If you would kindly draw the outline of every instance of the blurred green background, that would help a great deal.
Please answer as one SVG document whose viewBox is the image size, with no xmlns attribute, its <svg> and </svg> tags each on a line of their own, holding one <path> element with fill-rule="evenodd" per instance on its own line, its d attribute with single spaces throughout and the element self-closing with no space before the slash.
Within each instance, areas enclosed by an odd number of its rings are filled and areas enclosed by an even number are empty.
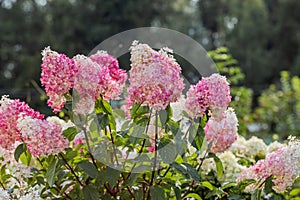
<svg viewBox="0 0 300 200">
<path fill-rule="evenodd" d="M 41 58 L 40 52 L 46 45 L 59 52 L 63 52 L 71 57 L 78 53 L 87 54 L 99 43 L 110 36 L 129 29 L 146 26 L 155 26 L 168 28 L 182 32 L 194 38 L 206 48 L 217 64 L 220 71 L 229 77 L 231 83 L 234 100 L 231 105 L 236 109 L 240 122 L 240 133 L 244 135 L 248 133 L 262 135 L 268 139 L 284 139 L 288 134 L 300 135 L 300 82 L 298 77 L 300 73 L 300 1 L 296 0 L 112 0 L 106 1 L 100 0 L 0 0 L 0 95 L 9 94 L 11 98 L 19 98 L 28 102 L 33 107 L 45 113 L 51 113 L 45 102 L 40 100 L 43 91 L 39 89 L 40 68 Z M 127 65 L 121 63 L 121 67 L 129 69 Z"/>
</svg>

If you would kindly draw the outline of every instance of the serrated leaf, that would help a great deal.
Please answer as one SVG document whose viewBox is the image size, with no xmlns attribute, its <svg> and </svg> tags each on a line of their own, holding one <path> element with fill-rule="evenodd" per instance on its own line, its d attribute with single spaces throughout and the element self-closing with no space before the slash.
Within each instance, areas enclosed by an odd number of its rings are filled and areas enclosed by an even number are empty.
<svg viewBox="0 0 300 200">
<path fill-rule="evenodd" d="M 84 186 L 82 190 L 84 199 L 87 200 L 97 200 L 99 199 L 99 195 L 96 189 L 89 185 L 85 185 L 87 186 Z"/>
<path fill-rule="evenodd" d="M 23 143 L 19 145 L 18 146 L 16 149 L 14 153 L 14 157 L 17 162 L 18 162 L 19 159 L 21 155 L 26 149 L 26 147 L 24 143 Z"/>
<path fill-rule="evenodd" d="M 150 188 L 150 192 L 151 198 L 153 200 L 162 200 L 166 199 L 164 189 L 159 186 L 153 186 Z"/>
<path fill-rule="evenodd" d="M 97 176 L 98 172 L 97 168 L 91 163 L 87 161 L 82 161 L 78 163 L 78 167 L 88 174 L 91 178 L 95 178 Z"/>
<path fill-rule="evenodd" d="M 78 132 L 76 128 L 77 127 L 71 127 L 67 128 L 67 129 L 63 131 L 63 135 L 70 141 L 73 141 Z"/>
<path fill-rule="evenodd" d="M 54 180 L 56 170 L 56 166 L 58 162 L 58 160 L 57 159 L 53 159 L 49 167 L 45 176 L 48 184 L 49 184 L 50 187 L 52 187 L 52 185 L 53 185 L 55 181 Z"/>
</svg>

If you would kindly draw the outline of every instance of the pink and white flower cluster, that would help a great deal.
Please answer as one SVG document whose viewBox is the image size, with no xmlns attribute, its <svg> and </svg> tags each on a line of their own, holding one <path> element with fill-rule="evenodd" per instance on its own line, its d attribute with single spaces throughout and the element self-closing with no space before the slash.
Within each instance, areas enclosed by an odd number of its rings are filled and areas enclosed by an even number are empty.
<svg viewBox="0 0 300 200">
<path fill-rule="evenodd" d="M 0 145 L 2 148 L 9 149 L 13 148 L 14 143 L 20 141 L 21 141 L 21 134 L 18 128 L 17 127 L 17 120 L 19 119 L 19 115 L 22 114 L 35 118 L 40 119 L 42 119 L 44 116 L 37 111 L 35 111 L 31 108 L 25 103 L 17 99 L 14 100 L 10 99 L 6 96 L 2 96 L 2 97 L 0 101 Z"/>
<path fill-rule="evenodd" d="M 125 70 L 119 69 L 119 64 L 116 58 L 115 58 L 111 55 L 110 55 L 105 51 L 97 51 L 96 53 L 90 56 L 91 59 L 99 65 L 104 67 L 108 69 L 109 77 L 109 81 L 106 87 L 102 93 L 101 94 L 106 100 L 113 99 L 117 99 L 122 92 L 126 82 L 127 78 L 127 74 Z"/>
<path fill-rule="evenodd" d="M 238 120 L 234 111 L 232 108 L 228 108 L 223 114 L 221 119 L 219 118 L 211 117 L 206 124 L 204 128 L 205 134 L 207 141 L 207 142 L 212 144 L 211 151 L 211 152 L 216 153 L 221 153 L 225 151 L 230 148 L 232 144 L 236 141 L 238 134 Z"/>
<path fill-rule="evenodd" d="M 64 105 L 66 101 L 65 94 L 74 86 L 75 76 L 78 71 L 78 67 L 73 59 L 67 57 L 66 55 L 57 53 L 57 52 L 51 50 L 50 47 L 46 47 L 42 52 L 42 62 L 41 66 L 42 70 L 40 79 L 41 83 L 45 88 L 47 96 L 49 97 L 48 101 L 48 105 L 53 109 L 55 113 L 61 110 Z"/>
<path fill-rule="evenodd" d="M 128 95 L 127 100 L 127 104 L 129 108 L 133 103 L 143 104 L 147 104 L 151 108 L 158 110 L 163 109 L 171 102 L 175 102 L 179 99 L 184 88 L 183 80 L 180 76 L 181 72 L 181 69 L 179 65 L 170 53 L 171 50 L 164 48 L 158 51 L 154 50 L 146 44 L 141 44 L 136 41 L 134 41 L 131 48 L 131 60 L 130 81 L 130 85 L 127 91 Z"/>
<path fill-rule="evenodd" d="M 41 82 L 43 86 L 45 86 L 47 96 L 49 97 L 48 104 L 56 114 L 63 108 L 66 101 L 65 95 L 69 92 L 70 89 L 74 88 L 80 97 L 79 104 L 83 104 L 87 101 L 90 102 L 102 97 L 107 100 L 112 99 L 117 99 L 123 90 L 127 77 L 126 71 L 119 69 L 118 61 L 112 56 L 103 51 L 99 51 L 90 57 L 87 57 L 82 55 L 78 55 L 73 58 L 69 58 L 63 54 L 59 54 L 48 47 L 43 50 Z"/>
<path fill-rule="evenodd" d="M 229 83 L 227 82 L 226 77 L 222 76 L 218 74 L 213 74 L 208 77 L 203 77 L 196 85 L 192 85 L 187 93 L 187 97 L 185 103 L 185 109 L 189 117 L 193 118 L 198 117 L 202 117 L 208 111 L 211 116 L 206 125 L 204 129 L 207 141 L 212 144 L 211 151 L 215 153 L 219 153 L 223 152 L 228 149 L 237 138 L 238 132 L 237 128 L 238 126 L 238 120 L 232 108 L 227 109 L 227 108 L 231 100 Z"/>
<path fill-rule="evenodd" d="M 185 108 L 188 114 L 191 118 L 202 117 L 208 109 L 213 113 L 211 114 L 216 116 L 223 113 L 226 109 L 231 100 L 229 83 L 227 82 L 226 77 L 222 76 L 218 74 L 213 74 L 208 77 L 203 77 L 196 85 L 192 85 L 187 93 L 186 103 L 185 104 Z"/>
<path fill-rule="evenodd" d="M 264 182 L 268 177 L 273 176 L 273 182 L 274 184 L 273 189 L 278 193 L 283 192 L 288 188 L 292 186 L 293 183 L 300 174 L 300 141 L 294 138 L 290 138 L 288 145 L 281 148 L 273 152 L 267 154 L 265 159 L 259 161 L 254 165 L 248 168 L 241 173 L 237 180 L 237 181 L 241 181 L 247 179 L 253 179 L 258 182 L 247 187 L 248 191 L 254 190 L 258 187 L 263 185 Z"/>
<path fill-rule="evenodd" d="M 22 135 L 23 141 L 25 142 L 29 152 L 36 157 L 46 156 L 63 152 L 65 148 L 69 147 L 69 142 L 62 134 L 62 127 L 58 124 L 45 120 L 39 119 L 35 119 L 29 116 L 21 116 L 18 120 L 17 126 L 20 131 Z"/>
<path fill-rule="evenodd" d="M 25 142 L 29 152 L 38 157 L 46 155 L 55 154 L 61 152 L 70 145 L 67 139 L 63 137 L 62 132 L 62 126 L 54 123 L 43 120 L 44 116 L 31 108 L 25 103 L 17 99 L 13 100 L 8 98 L 7 96 L 3 96 L 0 102 L 0 147 L 11 151 L 16 148 L 16 144 L 20 144 L 21 142 Z"/>
</svg>

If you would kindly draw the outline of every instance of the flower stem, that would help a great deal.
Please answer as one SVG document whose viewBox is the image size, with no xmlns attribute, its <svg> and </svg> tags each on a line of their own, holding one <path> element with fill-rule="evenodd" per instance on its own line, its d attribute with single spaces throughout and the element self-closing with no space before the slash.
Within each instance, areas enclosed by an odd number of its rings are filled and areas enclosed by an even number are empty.
<svg viewBox="0 0 300 200">
<path fill-rule="evenodd" d="M 145 134 L 147 134 L 149 127 L 152 115 L 152 109 L 150 110 L 149 119 L 146 126 L 145 130 Z M 144 147 L 145 147 L 146 139 L 143 139 L 143 140 L 141 148 L 138 153 L 139 153 L 138 157 L 137 158 L 140 156 L 143 151 Z M 129 173 L 126 179 L 126 180 L 129 179 L 130 175 L 131 177 L 132 172 L 136 165 L 136 164 L 135 162 Z"/>
<path fill-rule="evenodd" d="M 148 194 L 147 199 L 151 199 L 150 194 L 150 188 L 154 183 L 154 179 L 155 173 L 157 162 L 157 155 L 158 151 L 157 153 L 158 136 L 158 114 L 156 110 L 155 117 L 155 144 L 154 155 L 153 166 L 152 173 L 149 185 Z"/>
<path fill-rule="evenodd" d="M 82 186 L 84 186 L 77 175 L 76 174 L 73 168 L 69 165 L 67 161 L 63 156 L 62 154 L 58 154 L 60 155 L 62 159 L 65 163 L 66 168 L 70 170 L 70 172 L 74 175 L 77 182 Z"/>
</svg>

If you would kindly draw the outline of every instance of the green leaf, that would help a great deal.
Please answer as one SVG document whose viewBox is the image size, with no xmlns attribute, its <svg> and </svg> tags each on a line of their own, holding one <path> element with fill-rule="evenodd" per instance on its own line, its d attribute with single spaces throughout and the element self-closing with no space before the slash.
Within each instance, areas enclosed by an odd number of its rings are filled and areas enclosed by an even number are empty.
<svg viewBox="0 0 300 200">
<path fill-rule="evenodd" d="M 300 196 L 300 188 L 294 188 L 296 189 L 292 189 L 289 195 L 292 196 Z"/>
<path fill-rule="evenodd" d="M 186 177 L 184 178 L 189 178 L 188 172 L 187 169 L 185 169 L 182 165 L 175 162 L 171 164 L 171 167 L 179 172 L 183 175 Z"/>
<path fill-rule="evenodd" d="M 77 127 L 71 127 L 67 128 L 67 129 L 63 131 L 63 135 L 70 141 L 73 141 L 78 132 L 76 128 Z"/>
<path fill-rule="evenodd" d="M 109 103 L 106 101 L 102 99 L 97 99 L 95 103 L 95 113 L 97 114 L 101 114 L 102 112 L 102 114 L 106 113 L 107 114 L 112 115 L 112 109 Z"/>
<path fill-rule="evenodd" d="M 29 166 L 31 161 L 32 156 L 27 150 L 25 151 L 21 154 L 19 158 L 22 163 L 28 166 Z"/>
<path fill-rule="evenodd" d="M 175 186 L 173 187 L 176 199 L 177 200 L 181 200 L 181 192 L 179 188 Z"/>
<path fill-rule="evenodd" d="M 174 136 L 178 135 L 176 134 L 180 132 L 179 126 L 180 128 L 180 122 L 175 122 L 174 120 L 170 119 L 169 119 L 167 123 L 167 125 L 166 123 L 168 129 L 171 130 L 171 131 Z"/>
<path fill-rule="evenodd" d="M 114 168 L 107 167 L 106 170 L 106 178 L 109 184 L 111 185 L 115 185 L 116 183 L 116 182 L 120 176 L 121 172 L 118 170 L 112 169 Z"/>
<path fill-rule="evenodd" d="M 190 175 L 192 179 L 199 183 L 200 183 L 201 179 L 200 181 L 200 176 L 197 170 L 191 165 L 187 163 L 183 163 L 183 166 L 184 164 L 187 168 L 187 171 L 189 175 Z"/>
<path fill-rule="evenodd" d="M 185 197 L 188 198 L 193 198 L 197 200 L 202 200 L 202 199 L 198 194 L 194 193 L 190 193 Z"/>
<path fill-rule="evenodd" d="M 251 200 L 260 200 L 261 198 L 261 189 L 256 189 L 252 194 L 251 196 Z"/>
<path fill-rule="evenodd" d="M 153 200 L 162 200 L 166 199 L 164 189 L 158 186 L 153 186 L 150 188 L 150 192 L 151 198 Z"/>
<path fill-rule="evenodd" d="M 112 110 L 111 106 L 106 100 L 102 100 L 101 102 L 101 106 L 103 106 L 103 109 L 107 114 L 112 115 Z"/>
<path fill-rule="evenodd" d="M 271 193 L 273 191 L 272 187 L 274 186 L 273 179 L 273 177 L 271 176 L 267 178 L 265 182 L 265 185 L 264 190 L 265 194 Z"/>
<path fill-rule="evenodd" d="M 82 190 L 84 199 L 87 200 L 97 200 L 99 199 L 99 195 L 96 189 L 89 185 L 85 185 L 87 186 L 84 186 Z"/>
<path fill-rule="evenodd" d="M 224 183 L 226 184 L 222 185 L 222 189 L 221 187 L 222 190 L 234 187 L 238 184 L 235 182 L 227 182 L 229 183 Z"/>
<path fill-rule="evenodd" d="M 146 127 L 142 126 L 138 126 L 135 124 L 133 124 L 128 133 L 129 135 L 130 133 L 130 136 L 137 138 L 144 138 L 146 137 L 145 132 Z"/>
<path fill-rule="evenodd" d="M 150 110 L 148 106 L 143 106 L 140 104 L 133 104 L 130 111 L 131 118 L 134 119 L 138 117 L 140 117 L 145 114 L 150 112 Z"/>
<path fill-rule="evenodd" d="M 169 143 L 163 147 L 158 149 L 159 154 L 163 161 L 169 164 L 174 162 L 176 158 L 177 154 L 177 148 L 175 144 L 171 142 Z"/>
<path fill-rule="evenodd" d="M 247 180 L 240 181 L 237 185 L 236 187 L 240 190 L 243 191 L 247 186 L 251 184 L 255 183 L 257 182 L 253 179 L 245 179 Z"/>
<path fill-rule="evenodd" d="M 162 125 L 164 126 L 166 123 L 168 119 L 168 112 L 165 110 L 160 110 L 159 113 L 159 117 Z"/>
<path fill-rule="evenodd" d="M 116 121 L 113 115 L 108 115 L 109 125 L 111 130 L 116 130 Z"/>
<path fill-rule="evenodd" d="M 14 157 L 17 162 L 18 162 L 19 159 L 22 153 L 26 151 L 26 147 L 25 143 L 23 143 L 19 145 L 18 146 L 16 149 L 14 153 Z"/>
<path fill-rule="evenodd" d="M 193 125 L 190 129 L 189 134 L 190 132 L 189 136 L 189 140 L 193 147 L 194 147 L 198 150 L 200 150 L 202 146 L 205 136 L 205 134 L 203 129 L 200 124 L 195 132 L 196 126 L 197 125 Z"/>
<path fill-rule="evenodd" d="M 223 175 L 223 166 L 221 160 L 213 153 L 209 153 L 208 157 L 213 158 L 215 162 L 216 166 L 217 174 L 217 179 L 220 179 Z"/>
<path fill-rule="evenodd" d="M 53 185 L 55 181 L 54 180 L 56 170 L 56 166 L 58 162 L 58 160 L 57 159 L 53 159 L 47 171 L 46 175 L 46 179 L 50 187 L 52 187 L 52 185 Z"/>
<path fill-rule="evenodd" d="M 88 174 L 91 178 L 95 178 L 97 176 L 98 172 L 97 168 L 91 163 L 88 161 L 82 161 L 78 163 L 78 167 Z"/>
<path fill-rule="evenodd" d="M 209 190 L 213 190 L 217 188 L 210 183 L 211 182 L 205 181 L 201 183 L 202 185 L 203 186 L 209 189 Z"/>
<path fill-rule="evenodd" d="M 100 129 L 105 129 L 110 123 L 109 119 L 108 114 L 102 113 L 98 114 L 97 113 L 98 124 L 99 122 L 98 126 L 99 124 Z"/>
</svg>

